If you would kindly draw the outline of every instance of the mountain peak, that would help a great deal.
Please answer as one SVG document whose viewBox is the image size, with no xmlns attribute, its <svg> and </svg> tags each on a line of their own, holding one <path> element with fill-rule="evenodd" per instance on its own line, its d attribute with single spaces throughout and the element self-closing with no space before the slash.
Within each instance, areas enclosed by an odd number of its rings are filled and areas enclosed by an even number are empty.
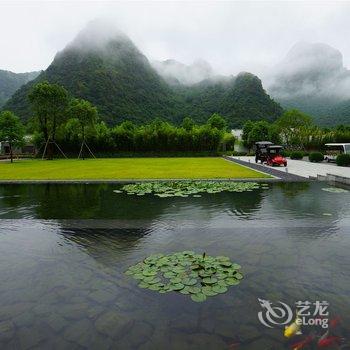
<svg viewBox="0 0 350 350">
<path fill-rule="evenodd" d="M 116 27 L 113 23 L 100 20 L 93 20 L 88 23 L 77 35 L 72 42 L 67 45 L 67 48 L 76 48 L 86 50 L 96 49 L 100 49 L 104 47 L 109 43 L 113 41 L 125 42 L 132 43 L 128 36 Z"/>
<path fill-rule="evenodd" d="M 326 71 L 324 70 L 336 71 L 343 70 L 343 58 L 340 51 L 324 43 L 317 43 L 299 42 L 294 45 L 287 54 L 285 58 L 282 62 L 283 69 L 285 69 L 287 64 L 289 67 L 288 72 L 293 73 L 300 71 Z"/>
</svg>

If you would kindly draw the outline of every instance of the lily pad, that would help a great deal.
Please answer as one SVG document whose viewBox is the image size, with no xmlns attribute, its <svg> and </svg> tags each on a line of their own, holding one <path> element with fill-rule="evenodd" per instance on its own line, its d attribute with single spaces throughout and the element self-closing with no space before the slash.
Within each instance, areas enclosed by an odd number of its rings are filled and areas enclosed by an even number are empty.
<svg viewBox="0 0 350 350">
<path fill-rule="evenodd" d="M 213 286 L 213 291 L 217 293 L 225 293 L 229 290 L 226 287 L 218 285 L 214 285 L 216 286 Z"/>
<path fill-rule="evenodd" d="M 179 291 L 185 287 L 184 284 L 180 283 L 175 283 L 177 284 L 172 284 L 171 287 L 171 289 L 175 291 Z"/>
<path fill-rule="evenodd" d="M 333 193 L 346 193 L 350 191 L 347 190 L 342 188 L 336 187 L 329 187 L 325 188 L 322 188 L 323 191 L 325 191 Z"/>
<path fill-rule="evenodd" d="M 196 293 L 198 294 L 193 294 L 191 295 L 191 299 L 196 302 L 204 302 L 207 298 L 205 294 L 201 293 Z"/>
<path fill-rule="evenodd" d="M 218 294 L 213 290 L 213 288 L 209 286 L 204 286 L 206 287 L 202 287 L 201 291 L 204 295 L 209 296 L 214 296 Z"/>
<path fill-rule="evenodd" d="M 226 284 L 231 286 L 233 285 L 237 285 L 241 282 L 235 278 L 231 277 L 230 277 L 225 280 Z"/>
<path fill-rule="evenodd" d="M 206 284 L 215 284 L 218 280 L 215 278 L 211 277 L 208 277 L 204 278 L 202 282 Z"/>
<path fill-rule="evenodd" d="M 252 182 L 240 182 L 222 181 L 218 182 L 210 181 L 198 181 L 193 180 L 189 181 L 162 181 L 146 183 L 137 183 L 124 185 L 121 190 L 114 190 L 115 193 L 120 193 L 123 191 L 130 195 L 134 194 L 138 195 L 153 194 L 158 197 L 162 198 L 173 197 L 181 197 L 185 198 L 192 195 L 194 197 L 201 197 L 201 193 L 211 193 L 213 194 L 225 191 L 232 192 L 237 192 L 252 191 L 261 188 L 265 189 L 268 188 L 266 184 L 260 184 Z"/>
<path fill-rule="evenodd" d="M 130 267 L 126 270 L 125 274 L 132 277 L 138 281 L 138 287 L 158 292 L 162 294 L 169 292 L 175 292 L 190 296 L 193 301 L 200 302 L 205 301 L 207 297 L 211 297 L 221 293 L 227 292 L 229 286 L 237 285 L 244 276 L 236 270 L 242 268 L 238 264 L 232 263 L 228 257 L 222 256 L 215 257 L 204 254 L 197 254 L 192 251 L 189 250 L 166 255 L 162 254 L 154 254 L 146 258 L 142 261 Z"/>
</svg>

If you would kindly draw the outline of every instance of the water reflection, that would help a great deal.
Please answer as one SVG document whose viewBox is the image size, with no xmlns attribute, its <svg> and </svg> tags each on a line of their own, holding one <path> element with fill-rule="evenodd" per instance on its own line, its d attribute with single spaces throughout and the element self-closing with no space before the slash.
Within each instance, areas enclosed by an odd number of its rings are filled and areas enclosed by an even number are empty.
<svg viewBox="0 0 350 350">
<path fill-rule="evenodd" d="M 240 343 L 239 349 L 290 349 L 291 342 L 284 340 L 282 328 L 268 329 L 259 323 L 257 317 L 260 307 L 257 299 L 282 300 L 291 305 L 298 300 L 328 300 L 332 315 L 339 314 L 343 321 L 338 334 L 349 340 L 350 310 L 348 300 L 350 289 L 350 277 L 346 267 L 350 265 L 349 249 L 350 207 L 349 194 L 335 194 L 321 191 L 323 184 L 271 184 L 270 189 L 244 193 L 224 193 L 193 198 L 173 198 L 137 197 L 113 194 L 114 185 L 96 185 L 0 186 L 0 302 L 0 349 L 190 349 L 227 349 L 231 344 Z M 214 255 L 225 255 L 242 265 L 245 278 L 240 285 L 201 304 L 194 303 L 186 296 L 173 293 L 162 295 L 138 288 L 135 280 L 124 275 L 125 269 L 151 254 L 161 252 L 169 253 L 189 249 Z"/>
</svg>

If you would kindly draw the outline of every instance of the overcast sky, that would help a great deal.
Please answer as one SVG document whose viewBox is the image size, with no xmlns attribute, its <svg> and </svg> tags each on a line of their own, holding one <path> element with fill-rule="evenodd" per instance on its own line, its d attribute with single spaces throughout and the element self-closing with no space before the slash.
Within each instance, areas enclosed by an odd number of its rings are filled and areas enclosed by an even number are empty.
<svg viewBox="0 0 350 350">
<path fill-rule="evenodd" d="M 299 41 L 324 42 L 340 50 L 343 54 L 345 66 L 350 67 L 350 2 L 320 1 L 298 2 L 198 2 L 109 2 L 97 1 L 93 2 L 77 1 L 66 2 L 0 1 L 0 68 L 17 72 L 45 69 L 53 59 L 56 52 L 61 49 L 91 20 L 98 18 L 105 18 L 112 21 L 131 38 L 149 59 L 161 59 L 173 58 L 187 64 L 200 57 L 208 61 L 218 73 L 229 74 L 244 70 L 259 74 L 265 67 L 272 66 L 283 58 L 292 45 Z"/>
</svg>

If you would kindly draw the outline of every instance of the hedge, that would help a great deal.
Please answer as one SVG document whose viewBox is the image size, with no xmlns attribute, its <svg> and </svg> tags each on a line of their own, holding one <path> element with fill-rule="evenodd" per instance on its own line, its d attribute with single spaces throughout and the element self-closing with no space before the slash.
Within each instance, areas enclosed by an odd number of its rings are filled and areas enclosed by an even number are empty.
<svg viewBox="0 0 350 350">
<path fill-rule="evenodd" d="M 310 153 L 309 157 L 309 161 L 312 162 L 320 162 L 324 160 L 324 155 L 320 152 L 313 152 L 311 153 Z"/>
<path fill-rule="evenodd" d="M 292 159 L 299 160 L 303 158 L 303 152 L 297 151 L 292 152 L 290 154 L 290 158 Z"/>
<path fill-rule="evenodd" d="M 350 166 L 350 154 L 339 154 L 336 159 L 336 164 L 339 166 Z"/>
</svg>

